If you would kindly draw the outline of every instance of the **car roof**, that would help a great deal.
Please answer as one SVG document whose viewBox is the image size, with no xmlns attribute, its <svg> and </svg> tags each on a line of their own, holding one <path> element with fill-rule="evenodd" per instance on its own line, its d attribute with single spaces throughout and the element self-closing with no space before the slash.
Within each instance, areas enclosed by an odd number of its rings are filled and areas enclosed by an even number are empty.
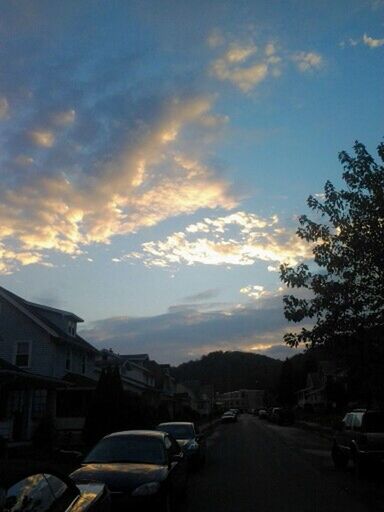
<svg viewBox="0 0 384 512">
<path fill-rule="evenodd" d="M 159 424 L 158 423 L 158 427 L 169 426 L 173 425 L 188 426 L 193 426 L 195 425 L 191 422 L 164 422 Z"/>
<path fill-rule="evenodd" d="M 129 431 L 125 431 L 115 432 L 110 434 L 104 437 L 104 439 L 114 437 L 136 436 L 152 438 L 156 438 L 163 439 L 166 434 L 166 433 L 160 431 L 154 430 L 127 430 Z"/>
</svg>

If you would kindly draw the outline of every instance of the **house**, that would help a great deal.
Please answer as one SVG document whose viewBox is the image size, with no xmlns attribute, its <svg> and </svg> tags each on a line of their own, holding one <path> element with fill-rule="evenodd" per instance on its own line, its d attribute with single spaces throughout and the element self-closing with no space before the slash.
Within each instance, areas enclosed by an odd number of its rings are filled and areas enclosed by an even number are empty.
<svg viewBox="0 0 384 512">
<path fill-rule="evenodd" d="M 190 381 L 185 381 L 177 384 L 177 393 L 178 399 L 183 401 L 185 405 L 201 416 L 209 416 L 213 410 L 215 399 L 213 386 L 203 385 L 198 380 L 192 380 Z"/>
<path fill-rule="evenodd" d="M 77 324 L 84 321 L 76 315 L 70 312 L 30 302 L 1 287 L 0 288 L 0 357 L 18 367 L 33 373 L 61 379 L 69 372 L 74 372 L 92 377 L 94 373 L 94 363 L 98 350 L 77 334 Z"/>
<path fill-rule="evenodd" d="M 30 440 L 35 430 L 43 417 L 54 419 L 56 406 L 56 392 L 58 388 L 62 388 L 63 384 L 61 380 L 28 372 L 19 368 L 3 359 L 0 359 L 0 438 L 5 439 L 8 443 L 12 444 Z"/>
<path fill-rule="evenodd" d="M 118 367 L 122 381 L 123 389 L 140 395 L 147 391 L 155 389 L 155 378 L 151 370 L 146 367 L 144 363 L 149 360 L 149 356 L 146 354 L 132 355 L 123 355 L 117 354 L 110 350 L 102 349 L 96 360 L 96 366 L 100 374 L 102 368 L 110 366 Z"/>
<path fill-rule="evenodd" d="M 338 370 L 335 361 L 320 361 L 316 372 L 309 372 L 306 379 L 306 387 L 297 392 L 297 402 L 299 407 L 314 410 L 322 410 L 329 406 L 329 400 L 328 393 L 330 386 L 340 381 L 340 377 L 344 374 Z"/>
<path fill-rule="evenodd" d="M 91 380 L 95 377 L 95 358 L 99 351 L 77 334 L 77 323 L 84 321 L 73 313 L 28 301 L 0 286 L 0 357 L 3 362 L 3 382 L 7 371 L 11 371 L 24 386 L 7 394 L 8 405 L 2 404 L 3 409 L 7 409 L 15 422 L 22 414 L 24 427 L 20 436 L 24 439 L 31 439 L 38 418 L 48 415 L 56 422 L 56 411 L 57 393 L 65 393 L 68 388 L 76 389 L 76 383 L 70 382 L 70 375 L 79 375 Z M 8 404 L 16 400 L 16 406 Z M 16 430 L 11 428 L 10 433 Z M 37 410 L 41 411 L 36 415 Z"/>
<path fill-rule="evenodd" d="M 264 390 L 248 389 L 239 389 L 241 390 L 232 391 L 224 393 L 220 395 L 220 401 L 223 405 L 225 409 L 236 408 L 243 410 L 248 411 L 252 409 L 258 409 L 264 407 Z"/>
</svg>

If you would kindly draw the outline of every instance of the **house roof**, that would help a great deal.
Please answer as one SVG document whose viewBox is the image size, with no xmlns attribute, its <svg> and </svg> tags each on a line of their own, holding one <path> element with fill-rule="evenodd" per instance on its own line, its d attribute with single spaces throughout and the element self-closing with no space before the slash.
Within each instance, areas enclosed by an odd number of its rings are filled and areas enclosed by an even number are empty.
<svg viewBox="0 0 384 512">
<path fill-rule="evenodd" d="M 6 300 L 18 309 L 57 340 L 65 342 L 91 352 L 98 352 L 98 350 L 80 336 L 77 333 L 75 336 L 71 336 L 53 322 L 49 320 L 40 313 L 38 309 L 44 309 L 44 306 L 37 305 L 29 302 L 0 286 L 0 296 Z M 73 314 L 65 311 L 57 310 L 48 307 L 47 310 L 53 310 L 56 312 L 61 312 L 67 316 L 69 315 L 75 318 L 80 318 Z"/>
<path fill-rule="evenodd" d="M 62 380 L 71 384 L 73 384 L 77 387 L 88 388 L 95 388 L 97 385 L 97 380 L 91 378 L 84 375 L 78 374 L 71 372 L 67 372 L 63 378 Z"/>
<path fill-rule="evenodd" d="M 119 355 L 122 361 L 126 362 L 127 361 L 138 364 L 142 364 L 143 363 L 149 361 L 149 355 L 147 354 L 129 354 L 127 355 Z"/>
</svg>

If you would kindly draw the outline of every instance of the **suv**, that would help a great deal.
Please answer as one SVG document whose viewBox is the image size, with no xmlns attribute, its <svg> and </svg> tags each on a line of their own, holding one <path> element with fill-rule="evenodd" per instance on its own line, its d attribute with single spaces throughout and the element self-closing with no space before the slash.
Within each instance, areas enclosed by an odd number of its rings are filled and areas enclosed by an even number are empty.
<svg viewBox="0 0 384 512">
<path fill-rule="evenodd" d="M 384 462 L 384 412 L 380 411 L 361 409 L 357 409 L 347 413 L 343 419 L 336 427 L 332 450 L 332 457 L 335 467 L 340 468 L 345 468 L 351 459 L 359 472 L 363 472 L 375 462 Z"/>
</svg>

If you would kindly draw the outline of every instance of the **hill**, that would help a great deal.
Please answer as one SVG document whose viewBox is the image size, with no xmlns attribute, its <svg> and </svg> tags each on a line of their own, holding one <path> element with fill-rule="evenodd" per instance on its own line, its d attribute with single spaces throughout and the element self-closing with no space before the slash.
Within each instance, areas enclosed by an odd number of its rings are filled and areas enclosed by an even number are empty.
<svg viewBox="0 0 384 512">
<path fill-rule="evenodd" d="M 239 389 L 275 389 L 278 383 L 282 362 L 269 357 L 257 354 L 237 351 L 216 351 L 203 356 L 200 360 L 186 362 L 172 369 L 173 375 L 180 381 L 198 380 L 203 384 L 213 384 L 216 391 L 223 392 Z"/>
</svg>

